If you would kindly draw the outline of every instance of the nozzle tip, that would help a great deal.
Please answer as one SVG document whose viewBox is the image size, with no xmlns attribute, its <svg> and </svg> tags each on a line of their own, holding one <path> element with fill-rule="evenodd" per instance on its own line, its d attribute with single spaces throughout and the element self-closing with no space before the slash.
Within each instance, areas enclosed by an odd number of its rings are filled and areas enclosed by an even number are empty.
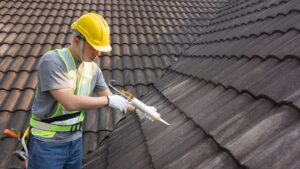
<svg viewBox="0 0 300 169">
<path fill-rule="evenodd" d="M 161 122 L 169 126 L 170 124 L 164 120 L 162 119 L 160 119 Z"/>
</svg>

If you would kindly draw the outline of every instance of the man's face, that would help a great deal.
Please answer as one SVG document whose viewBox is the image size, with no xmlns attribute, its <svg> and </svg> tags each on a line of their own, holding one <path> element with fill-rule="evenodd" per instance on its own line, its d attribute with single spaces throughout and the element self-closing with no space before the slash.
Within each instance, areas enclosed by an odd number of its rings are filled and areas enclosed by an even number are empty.
<svg viewBox="0 0 300 169">
<path fill-rule="evenodd" d="M 100 56 L 101 52 L 102 51 L 98 51 L 93 48 L 87 41 L 84 41 L 83 57 L 83 60 L 87 62 L 96 61 L 96 59 Z"/>
</svg>

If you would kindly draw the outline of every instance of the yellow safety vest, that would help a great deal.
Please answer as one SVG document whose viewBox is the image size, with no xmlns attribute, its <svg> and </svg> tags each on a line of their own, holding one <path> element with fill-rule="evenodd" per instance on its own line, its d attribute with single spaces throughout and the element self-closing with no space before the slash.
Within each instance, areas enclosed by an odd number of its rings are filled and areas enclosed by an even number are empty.
<svg viewBox="0 0 300 169">
<path fill-rule="evenodd" d="M 33 129 L 31 131 L 33 135 L 42 137 L 47 138 L 53 138 L 56 132 L 66 132 L 79 131 L 82 127 L 82 123 L 84 119 L 85 111 L 75 112 L 77 111 L 70 112 L 66 111 L 62 104 L 58 102 L 54 114 L 48 119 L 58 119 L 60 120 L 48 123 L 47 120 L 41 120 L 37 118 L 33 115 L 30 120 L 30 125 Z M 67 70 L 67 75 L 69 82 L 72 87 L 74 94 L 82 96 L 88 96 L 91 94 L 92 68 L 92 62 L 83 62 L 83 67 L 81 72 L 80 79 L 78 79 L 77 74 L 77 70 L 75 62 L 73 56 L 67 48 L 62 49 L 57 49 L 56 51 L 59 57 L 61 58 L 65 65 Z"/>
</svg>

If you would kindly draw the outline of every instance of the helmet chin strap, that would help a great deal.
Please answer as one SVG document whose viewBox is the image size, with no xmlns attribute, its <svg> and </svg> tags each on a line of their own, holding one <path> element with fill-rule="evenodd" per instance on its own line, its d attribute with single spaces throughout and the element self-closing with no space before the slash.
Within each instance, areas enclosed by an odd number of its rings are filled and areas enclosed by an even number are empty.
<svg viewBox="0 0 300 169">
<path fill-rule="evenodd" d="M 84 45 L 83 47 L 84 43 L 84 41 L 81 37 L 80 40 L 80 55 L 81 61 L 85 61 L 83 59 L 83 55 Z"/>
</svg>

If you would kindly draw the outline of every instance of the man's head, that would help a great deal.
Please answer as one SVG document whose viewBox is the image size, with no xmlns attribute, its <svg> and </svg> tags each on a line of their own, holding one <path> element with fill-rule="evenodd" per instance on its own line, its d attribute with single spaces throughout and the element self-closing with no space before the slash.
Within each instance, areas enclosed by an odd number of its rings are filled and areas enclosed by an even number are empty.
<svg viewBox="0 0 300 169">
<path fill-rule="evenodd" d="M 71 27 L 73 31 L 74 38 L 73 43 L 79 52 L 79 55 L 82 61 L 91 61 L 95 60 L 97 56 L 99 56 L 101 52 L 107 52 L 111 51 L 110 40 L 110 32 L 109 27 L 105 20 L 99 15 L 95 13 L 89 13 L 82 15 L 78 20 L 71 25 Z"/>
</svg>

